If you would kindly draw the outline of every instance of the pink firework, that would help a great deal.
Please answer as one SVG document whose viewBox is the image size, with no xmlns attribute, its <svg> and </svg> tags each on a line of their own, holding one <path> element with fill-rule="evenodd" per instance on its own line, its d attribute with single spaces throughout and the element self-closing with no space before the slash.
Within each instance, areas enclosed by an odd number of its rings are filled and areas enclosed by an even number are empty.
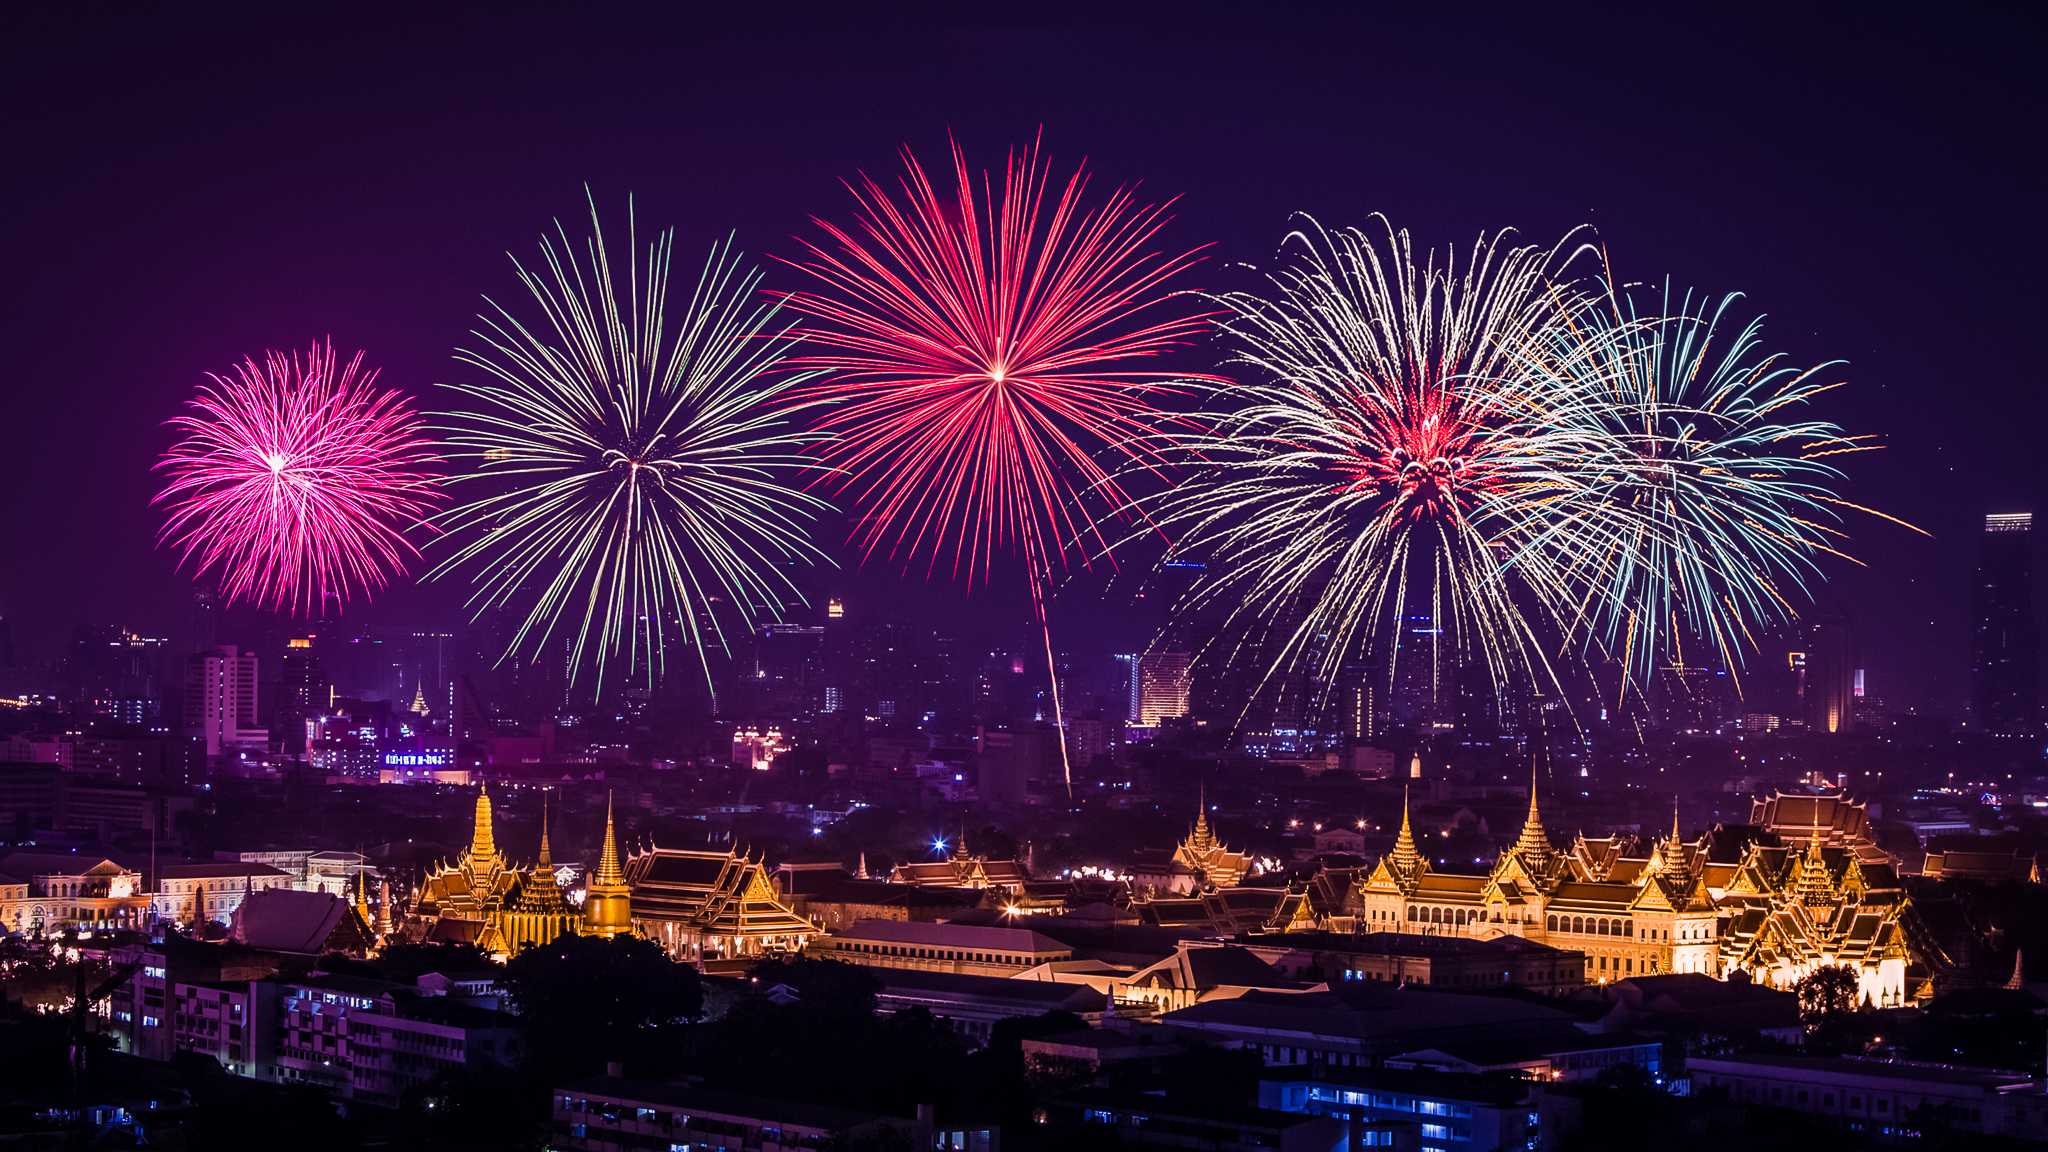
<svg viewBox="0 0 2048 1152">
<path fill-rule="evenodd" d="M 407 558 L 419 554 L 404 533 L 433 511 L 440 499 L 437 476 L 426 469 L 437 461 L 412 409 L 396 391 L 374 388 L 375 370 L 359 376 L 361 353 L 339 369 L 332 346 L 315 343 L 302 364 L 297 355 L 270 351 L 261 367 L 252 357 L 236 368 L 232 378 L 212 375 L 191 404 L 197 413 L 168 421 L 188 433 L 159 464 L 173 479 L 156 500 L 172 511 L 160 537 L 177 543 L 200 572 L 217 571 L 227 600 L 248 599 L 262 607 L 315 614 L 329 597 L 344 602 L 353 591 L 372 592 L 405 571 Z"/>
</svg>

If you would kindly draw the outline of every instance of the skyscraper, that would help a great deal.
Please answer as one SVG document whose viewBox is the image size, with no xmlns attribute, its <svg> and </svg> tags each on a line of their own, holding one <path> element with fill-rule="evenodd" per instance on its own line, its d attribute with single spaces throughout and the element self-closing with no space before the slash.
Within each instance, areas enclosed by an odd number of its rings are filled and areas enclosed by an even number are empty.
<svg viewBox="0 0 2048 1152">
<path fill-rule="evenodd" d="M 257 657 L 227 645 L 188 656 L 184 704 L 186 736 L 204 740 L 208 757 L 220 755 L 225 748 L 245 745 L 266 748 L 270 732 L 257 726 Z"/>
<path fill-rule="evenodd" d="M 1806 654 L 1805 681 L 1805 720 L 1808 731 L 1843 733 L 1852 731 L 1855 723 L 1854 706 L 1855 665 L 1848 619 L 1839 613 L 1826 613 L 1813 624 Z"/>
<path fill-rule="evenodd" d="M 1156 725 L 1165 719 L 1187 715 L 1190 681 L 1189 675 L 1191 656 L 1187 651 L 1156 651 L 1141 655 L 1136 662 L 1137 690 L 1133 693 L 1139 714 L 1133 721 L 1143 725 Z"/>
<path fill-rule="evenodd" d="M 1972 704 L 1974 722 L 1985 731 L 2013 734 L 2038 734 L 2038 634 L 2031 601 L 2031 513 L 1988 514 L 1980 542 L 1980 558 L 1973 591 Z"/>
</svg>

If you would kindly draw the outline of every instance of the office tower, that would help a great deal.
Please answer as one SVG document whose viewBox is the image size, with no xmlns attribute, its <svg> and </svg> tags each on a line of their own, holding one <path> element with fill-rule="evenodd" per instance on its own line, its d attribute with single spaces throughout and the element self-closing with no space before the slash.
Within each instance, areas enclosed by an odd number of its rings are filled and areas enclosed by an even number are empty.
<svg viewBox="0 0 2048 1152">
<path fill-rule="evenodd" d="M 258 726 L 258 660 L 254 654 L 242 653 L 233 646 L 222 646 L 187 657 L 185 703 L 186 736 L 204 741 L 208 757 L 239 746 L 267 747 L 269 732 Z"/>
<path fill-rule="evenodd" d="M 301 746 L 306 720 L 319 714 L 329 703 L 330 691 L 327 679 L 313 650 L 313 637 L 289 639 L 282 663 L 276 726 L 283 735 L 287 750 L 295 750 Z"/>
<path fill-rule="evenodd" d="M 2038 734 L 2038 635 L 2031 602 L 2031 513 L 1987 515 L 1981 542 L 1977 577 L 1973 590 L 1972 703 L 1974 723 L 1986 731 L 2010 734 Z"/>
<path fill-rule="evenodd" d="M 1845 733 L 1854 730 L 1854 695 L 1855 665 L 1850 631 L 1846 617 L 1838 613 L 1828 613 L 1819 617 L 1812 627 L 1805 662 L 1804 698 L 1806 727 L 1810 732 Z"/>
<path fill-rule="evenodd" d="M 1150 652 L 1139 657 L 1136 664 L 1138 716 L 1136 722 L 1146 726 L 1156 725 L 1165 719 L 1183 716 L 1187 714 L 1190 683 L 1190 654 L 1185 650 Z"/>
</svg>

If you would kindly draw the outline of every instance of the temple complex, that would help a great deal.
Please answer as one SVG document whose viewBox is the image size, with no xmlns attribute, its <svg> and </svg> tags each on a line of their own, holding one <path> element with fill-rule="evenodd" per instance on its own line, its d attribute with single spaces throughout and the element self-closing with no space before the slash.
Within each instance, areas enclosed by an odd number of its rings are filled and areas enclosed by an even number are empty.
<svg viewBox="0 0 2048 1152">
<path fill-rule="evenodd" d="M 981 889 L 994 888 L 1015 892 L 1029 880 L 1028 872 L 1015 860 L 995 861 L 969 851 L 966 833 L 963 826 L 948 858 L 944 861 L 895 865 L 889 882 L 923 887 L 951 887 Z"/>
<path fill-rule="evenodd" d="M 579 920 L 555 885 L 546 833 L 544 827 L 540 860 L 531 871 L 514 866 L 496 849 L 488 790 L 479 786 L 472 839 L 467 851 L 456 862 L 446 862 L 427 876 L 414 895 L 409 917 L 422 921 L 422 934 L 427 941 L 474 944 L 495 955 L 509 955 L 530 944 L 544 944 L 565 931 L 578 931 Z"/>
<path fill-rule="evenodd" d="M 652 847 L 629 857 L 622 868 L 623 884 L 630 894 L 630 927 L 660 944 L 677 960 L 703 965 L 718 961 L 740 961 L 766 954 L 800 951 L 808 939 L 822 930 L 783 904 L 768 877 L 766 865 L 734 851 L 692 851 Z M 607 859 L 613 858 L 608 834 Z"/>
<path fill-rule="evenodd" d="M 1737 863 L 1710 863 L 1707 835 L 1687 844 L 1676 823 L 1647 856 L 1627 855 L 1620 839 L 1578 837 L 1568 852 L 1558 852 L 1542 825 L 1532 779 L 1530 808 L 1519 838 L 1484 876 L 1437 873 L 1417 848 L 1405 807 L 1396 846 L 1360 883 L 1356 895 L 1361 929 L 1493 938 L 1510 934 L 1587 954 L 1587 980 L 1607 983 L 1640 974 L 1700 973 L 1722 977 L 1739 970 L 1768 986 L 1787 988 L 1818 966 L 1843 964 L 1859 972 L 1862 996 L 1875 1006 L 1894 1006 L 1929 993 L 1939 962 L 1913 947 L 1913 911 L 1887 855 L 1869 840 L 1864 807 L 1841 796 L 1773 796 L 1757 802 L 1751 823 L 1779 844 L 1748 841 Z"/>
<path fill-rule="evenodd" d="M 1211 830 L 1206 818 L 1206 801 L 1204 797 L 1198 810 L 1198 817 L 1189 834 L 1175 850 L 1171 861 L 1198 874 L 1202 882 L 1219 889 L 1236 887 L 1252 869 L 1252 861 L 1248 855 L 1231 851 L 1221 843 Z"/>
</svg>

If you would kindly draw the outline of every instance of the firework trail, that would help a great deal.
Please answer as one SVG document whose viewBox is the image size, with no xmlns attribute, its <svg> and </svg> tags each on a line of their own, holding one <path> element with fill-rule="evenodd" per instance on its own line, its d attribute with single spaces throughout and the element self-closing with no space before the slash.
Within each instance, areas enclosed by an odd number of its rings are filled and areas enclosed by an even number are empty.
<svg viewBox="0 0 2048 1152">
<path fill-rule="evenodd" d="M 756 303 L 759 272 L 743 268 L 729 244 L 714 245 L 696 284 L 677 292 L 678 308 L 670 311 L 672 231 L 649 244 L 642 264 L 630 214 L 625 266 L 616 271 L 592 202 L 590 236 L 581 254 L 562 228 L 542 242 L 542 267 L 514 265 L 531 296 L 529 320 L 496 303 L 476 334 L 485 347 L 456 356 L 492 377 L 488 383 L 451 385 L 471 402 L 466 410 L 447 414 L 450 454 L 474 466 L 456 479 L 486 492 L 446 514 L 451 551 L 429 575 L 438 578 L 462 571 L 475 581 L 474 611 L 512 605 L 524 613 L 506 655 L 567 641 L 572 680 L 592 664 L 601 692 L 607 663 L 621 656 L 651 683 L 673 641 L 694 648 L 710 685 L 709 647 L 725 647 L 727 630 L 802 600 L 784 571 L 790 560 L 825 560 L 807 541 L 806 523 L 823 504 L 784 482 L 809 462 L 799 454 L 806 437 L 790 428 L 782 393 L 807 377 L 777 372 L 792 342 L 773 302 Z"/>
<path fill-rule="evenodd" d="M 315 343 L 302 362 L 296 355 L 270 351 L 261 366 L 251 357 L 226 377 L 211 374 L 191 404 L 197 413 L 170 420 L 187 433 L 158 464 L 172 479 L 155 500 L 171 511 L 159 539 L 173 541 L 200 572 L 218 571 L 224 596 L 272 609 L 315 614 L 329 597 L 344 602 L 354 592 L 374 593 L 419 553 L 403 533 L 433 511 L 441 499 L 431 467 L 438 462 L 410 407 L 396 391 L 374 388 L 375 370 L 361 375 L 361 353 L 339 368 L 332 346 Z"/>
<path fill-rule="evenodd" d="M 795 362 L 827 374 L 804 398 L 824 406 L 814 428 L 841 491 L 857 509 L 855 536 L 864 559 L 883 546 L 909 564 L 924 555 L 930 571 L 949 553 L 953 572 L 985 578 L 1000 551 L 1021 552 L 1052 675 L 1056 721 L 1063 727 L 1046 610 L 1049 580 L 1070 547 L 1108 549 L 1100 523 L 1130 506 L 1126 492 L 1094 455 L 1157 466 L 1155 396 L 1176 374 L 1133 367 L 1201 331 L 1202 318 L 1187 314 L 1141 319 L 1170 295 L 1165 282 L 1196 260 L 1195 252 L 1166 257 L 1146 248 L 1168 218 L 1165 205 L 1141 207 L 1126 188 L 1085 209 L 1085 168 L 1058 187 L 1036 151 L 1011 155 L 999 185 L 971 173 L 957 144 L 953 145 L 953 191 L 941 192 L 907 148 L 899 198 L 865 176 L 850 185 L 859 207 L 851 230 L 818 219 L 832 246 L 809 245 L 801 267 L 825 282 L 826 292 L 790 294 L 789 305 L 817 320 L 802 335 L 818 351 Z"/>
<path fill-rule="evenodd" d="M 1457 252 L 1422 253 L 1381 217 L 1381 237 L 1356 229 L 1328 230 L 1311 220 L 1287 239 L 1292 259 L 1267 277 L 1274 294 L 1226 293 L 1221 324 L 1246 379 L 1211 395 L 1227 412 L 1208 434 L 1180 437 L 1192 476 L 1155 504 L 1180 556 L 1200 555 L 1216 575 L 1182 609 L 1220 608 L 1242 636 L 1263 636 L 1265 676 L 1305 663 L 1327 685 L 1360 652 L 1380 652 L 1391 679 L 1397 661 L 1435 657 L 1411 650 L 1396 622 L 1424 604 L 1450 651 L 1484 660 L 1499 681 L 1548 667 L 1541 633 L 1532 617 L 1569 596 L 1550 554 L 1536 546 L 1548 505 L 1569 491 L 1570 433 L 1530 424 L 1499 400 L 1499 383 L 1522 372 L 1529 348 L 1568 319 L 1572 294 L 1559 277 L 1584 248 L 1512 246 L 1504 234 L 1479 238 L 1461 264 Z"/>
<path fill-rule="evenodd" d="M 1835 554 L 1840 509 L 1853 508 L 1832 491 L 1843 474 L 1824 459 L 1871 447 L 1828 421 L 1791 419 L 1831 386 L 1819 376 L 1840 361 L 1800 369 L 1760 348 L 1761 318 L 1734 325 L 1728 311 L 1741 299 L 1655 293 L 1649 310 L 1610 283 L 1577 307 L 1573 326 L 1550 329 L 1548 354 L 1528 358 L 1529 375 L 1507 390 L 1507 406 L 1525 406 L 1527 419 L 1557 428 L 1579 448 L 1570 495 L 1547 511 L 1553 527 L 1537 542 L 1579 594 L 1580 617 L 1571 622 L 1597 650 L 1619 661 L 1628 678 L 1643 685 L 1656 667 L 1685 663 L 1689 641 L 1711 651 L 1731 673 L 1739 673 L 1757 630 L 1791 622 L 1824 553 Z"/>
</svg>

